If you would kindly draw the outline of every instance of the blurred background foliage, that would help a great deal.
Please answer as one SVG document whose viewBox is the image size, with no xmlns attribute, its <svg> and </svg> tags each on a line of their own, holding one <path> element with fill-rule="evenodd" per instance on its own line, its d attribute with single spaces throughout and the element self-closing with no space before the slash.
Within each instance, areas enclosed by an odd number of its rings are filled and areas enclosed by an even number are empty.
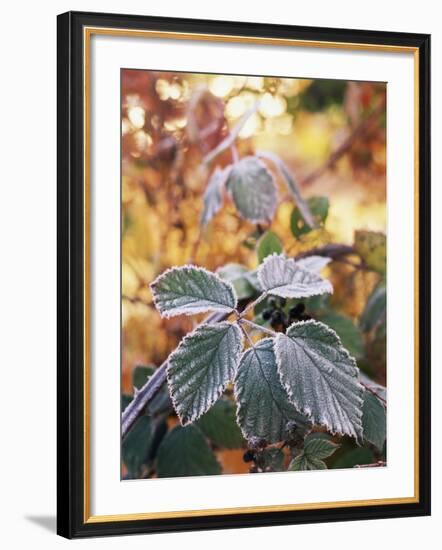
<svg viewBox="0 0 442 550">
<path fill-rule="evenodd" d="M 261 259 L 255 247 L 264 232 L 271 230 L 271 240 L 275 235 L 287 254 L 294 256 L 306 250 L 331 243 L 354 244 L 356 230 L 386 232 L 386 173 L 385 84 L 379 83 L 178 73 L 123 70 L 121 83 L 122 173 L 122 390 L 127 399 L 134 392 L 136 369 L 140 365 L 160 365 L 194 324 L 195 320 L 185 317 L 161 319 L 153 306 L 148 283 L 168 267 L 192 262 L 214 271 L 231 261 L 253 270 Z M 269 226 L 258 226 L 242 219 L 231 202 L 226 204 L 204 230 L 200 226 L 203 195 L 214 166 L 224 167 L 232 162 L 232 153 L 228 149 L 210 165 L 202 162 L 203 157 L 221 142 L 240 119 L 259 99 L 259 108 L 246 121 L 239 132 L 236 147 L 240 157 L 266 149 L 280 156 L 295 176 L 306 199 L 327 198 L 317 206 L 324 221 L 317 230 L 299 231 L 294 202 L 278 179 L 280 201 L 274 218 Z M 366 325 L 372 336 L 369 345 L 357 326 L 364 323 L 364 311 L 368 299 L 384 274 L 378 268 L 360 269 L 351 260 L 331 263 L 326 273 L 336 289 L 328 305 L 319 304 L 319 312 L 330 326 L 346 323 L 347 345 L 358 359 L 358 366 L 378 382 L 385 385 L 385 329 Z M 224 473 L 246 472 L 249 468 L 242 459 L 243 451 L 215 445 L 216 455 Z M 366 234 L 360 234 L 359 246 L 367 246 Z M 123 474 L 127 473 L 130 456 L 125 462 L 123 449 Z M 171 415 L 167 421 L 169 428 L 177 422 Z M 373 338 L 373 329 L 380 333 Z"/>
</svg>

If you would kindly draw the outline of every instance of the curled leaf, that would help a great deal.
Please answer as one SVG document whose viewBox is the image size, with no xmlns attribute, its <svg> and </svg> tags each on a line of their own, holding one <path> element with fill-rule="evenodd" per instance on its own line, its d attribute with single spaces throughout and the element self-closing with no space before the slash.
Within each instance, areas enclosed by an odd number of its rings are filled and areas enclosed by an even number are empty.
<svg viewBox="0 0 442 550">
<path fill-rule="evenodd" d="M 266 151 L 259 151 L 256 156 L 269 160 L 275 164 L 286 185 L 289 192 L 295 200 L 298 209 L 306 223 L 311 227 L 316 227 L 315 220 L 310 209 L 308 202 L 303 199 L 299 185 L 290 170 L 280 157 L 272 152 Z"/>
<path fill-rule="evenodd" d="M 205 192 L 203 198 L 204 204 L 200 222 L 201 226 L 205 227 L 221 208 L 223 203 L 223 188 L 231 168 L 231 165 L 223 169 L 216 168 L 210 178 Z"/>
<path fill-rule="evenodd" d="M 327 197 L 311 197 L 307 202 L 310 211 L 314 218 L 314 223 L 308 222 L 300 208 L 300 204 L 294 207 L 291 217 L 290 224 L 293 235 L 298 238 L 302 235 L 310 232 L 314 228 L 323 226 L 327 217 L 329 208 L 329 202 Z"/>
</svg>

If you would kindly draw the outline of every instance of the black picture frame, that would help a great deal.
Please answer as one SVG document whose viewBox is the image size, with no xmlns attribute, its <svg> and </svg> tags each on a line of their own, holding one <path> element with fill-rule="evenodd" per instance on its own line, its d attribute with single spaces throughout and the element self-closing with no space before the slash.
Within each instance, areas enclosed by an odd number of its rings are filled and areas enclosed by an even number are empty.
<svg viewBox="0 0 442 550">
<path fill-rule="evenodd" d="M 194 530 L 325 522 L 430 515 L 430 505 L 430 230 L 430 35 L 419 34 L 292 26 L 94 13 L 69 12 L 58 16 L 57 103 L 58 160 L 57 237 L 57 311 L 58 317 L 57 340 L 57 431 L 58 476 L 57 491 L 57 533 L 68 538 Z M 419 344 L 419 443 L 418 498 L 416 502 L 390 505 L 350 506 L 327 509 L 231 514 L 176 518 L 99 521 L 89 522 L 85 516 L 84 425 L 85 388 L 84 383 L 84 294 L 85 290 L 84 209 L 84 101 L 83 96 L 84 72 L 83 30 L 88 26 L 175 32 L 335 42 L 346 44 L 378 44 L 414 48 L 418 57 L 419 115 L 418 139 L 419 143 L 419 219 L 418 234 L 419 306 L 418 314 Z"/>
</svg>

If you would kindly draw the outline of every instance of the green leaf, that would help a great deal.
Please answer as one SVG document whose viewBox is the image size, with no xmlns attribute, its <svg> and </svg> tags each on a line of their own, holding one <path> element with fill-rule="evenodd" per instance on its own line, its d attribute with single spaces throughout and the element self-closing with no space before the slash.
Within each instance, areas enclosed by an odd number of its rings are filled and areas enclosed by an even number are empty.
<svg viewBox="0 0 442 550">
<path fill-rule="evenodd" d="M 292 259 L 287 258 L 282 255 L 273 254 L 265 259 L 258 269 L 258 279 L 263 290 L 270 294 L 286 298 L 297 298 L 306 297 L 328 293 L 333 293 L 332 284 L 315 273 L 303 269 Z"/>
<path fill-rule="evenodd" d="M 204 204 L 201 216 L 200 223 L 204 228 L 221 208 L 223 203 L 223 189 L 231 168 L 231 166 L 227 166 L 224 170 L 217 167 L 210 177 L 206 190 L 203 197 Z"/>
<path fill-rule="evenodd" d="M 362 410 L 364 389 L 358 381 L 358 371 L 355 361 L 343 346 L 335 332 L 320 322 L 310 320 L 305 322 L 294 323 L 287 330 L 286 334 L 279 333 L 275 339 L 275 351 L 278 369 L 283 385 L 289 395 L 289 399 L 299 411 L 311 418 L 313 422 L 324 426 L 332 433 L 346 434 L 355 438 L 362 437 Z"/>
<path fill-rule="evenodd" d="M 364 354 L 364 342 L 359 328 L 354 324 L 352 319 L 344 314 L 328 311 L 318 316 L 318 320 L 319 320 L 330 327 L 337 333 L 341 340 L 343 346 L 348 350 L 350 354 L 357 358 L 361 358 Z"/>
<path fill-rule="evenodd" d="M 382 385 L 375 382 L 368 376 L 364 373 L 365 372 L 360 371 L 359 376 L 361 383 L 365 386 L 370 390 L 370 389 L 383 399 L 386 400 L 387 398 L 387 394 L 385 386 L 382 386 Z"/>
<path fill-rule="evenodd" d="M 230 263 L 217 269 L 217 273 L 222 279 L 231 283 L 235 290 L 238 299 L 246 299 L 256 294 L 256 290 L 250 281 L 248 269 L 242 265 L 234 263 Z"/>
<path fill-rule="evenodd" d="M 363 447 L 358 447 L 351 450 L 338 457 L 332 464 L 333 469 L 338 469 L 351 468 L 357 465 L 369 464 L 374 463 L 375 459 L 374 453 L 370 449 Z"/>
<path fill-rule="evenodd" d="M 386 269 L 386 236 L 384 233 L 361 230 L 355 232 L 354 245 L 354 249 L 360 256 L 365 263 L 366 266 L 382 275 L 385 275 Z"/>
<path fill-rule="evenodd" d="M 194 422 L 211 407 L 223 392 L 228 382 L 232 380 L 238 364 L 242 345 L 242 333 L 237 325 L 227 322 L 223 322 L 211 325 L 206 324 L 198 327 L 184 338 L 176 349 L 169 357 L 167 372 L 168 383 L 173 405 L 183 425 Z"/>
<path fill-rule="evenodd" d="M 221 473 L 221 468 L 201 431 L 196 426 L 186 426 L 188 427 L 175 426 L 163 439 L 158 450 L 157 461 L 157 474 L 159 478 L 207 475 L 216 475 Z"/>
<path fill-rule="evenodd" d="M 283 252 L 283 247 L 281 242 L 277 235 L 270 230 L 268 230 L 263 234 L 258 243 L 257 253 L 258 257 L 258 263 L 262 263 L 263 260 L 268 256 L 275 253 L 278 254 Z"/>
<path fill-rule="evenodd" d="M 322 470 L 327 469 L 326 463 L 319 459 L 313 457 L 309 457 L 303 452 L 302 452 L 290 462 L 288 469 L 290 471 L 295 471 L 318 470 Z"/>
<path fill-rule="evenodd" d="M 246 439 L 256 438 L 263 439 L 268 443 L 272 443 L 284 440 L 288 434 L 287 423 L 292 420 L 298 425 L 306 426 L 310 423 L 301 415 L 289 401 L 279 378 L 273 346 L 273 339 L 267 338 L 260 340 L 254 347 L 246 350 L 242 355 L 235 378 L 235 395 L 238 407 L 237 414 L 237 420 Z"/>
<path fill-rule="evenodd" d="M 325 459 L 331 456 L 340 446 L 331 441 L 327 438 L 321 437 L 317 437 L 314 435 L 310 435 L 305 438 L 304 447 L 304 453 L 310 458 Z"/>
<path fill-rule="evenodd" d="M 381 452 L 386 438 L 386 411 L 384 405 L 371 392 L 366 391 L 364 396 L 363 413 L 362 422 L 363 420 L 364 439 L 373 443 Z"/>
<path fill-rule="evenodd" d="M 386 315 L 387 299 L 386 292 L 386 288 L 384 283 L 380 283 L 373 291 L 369 297 L 359 322 L 361 329 L 365 332 L 369 332 L 386 320 Z"/>
<path fill-rule="evenodd" d="M 151 366 L 137 366 L 133 369 L 132 376 L 132 383 L 135 388 L 140 389 L 146 382 L 149 377 L 154 373 L 155 367 Z"/>
<path fill-rule="evenodd" d="M 225 399 L 219 399 L 212 408 L 199 419 L 197 425 L 209 439 L 216 445 L 221 448 L 234 449 L 243 447 L 244 441 L 241 431 L 236 422 L 236 409 L 235 405 L 232 401 Z"/>
<path fill-rule="evenodd" d="M 318 226 L 323 226 L 327 217 L 329 208 L 329 201 L 327 197 L 313 197 L 308 199 L 307 203 L 312 214 Z M 297 238 L 304 234 L 309 233 L 314 227 L 310 224 L 306 222 L 298 206 L 295 206 L 292 212 L 290 223 L 292 233 Z"/>
<path fill-rule="evenodd" d="M 155 305 L 162 317 L 167 318 L 183 314 L 190 315 L 210 311 L 230 312 L 236 308 L 237 300 L 234 289 L 230 283 L 222 280 L 219 276 L 200 267 L 190 266 L 183 266 L 170 269 L 166 271 L 150 284 Z"/>
<path fill-rule="evenodd" d="M 140 470 L 142 465 L 147 463 L 150 447 L 152 442 L 153 430 L 151 419 L 147 416 L 141 416 L 127 435 L 122 444 L 122 459 L 129 473 L 132 478 L 138 478 L 140 474 Z"/>
<path fill-rule="evenodd" d="M 288 469 L 296 471 L 303 470 L 310 470 L 327 469 L 327 465 L 323 460 L 330 457 L 340 446 L 331 441 L 326 434 L 311 434 L 304 439 L 304 448 L 291 462 Z"/>
<path fill-rule="evenodd" d="M 238 211 L 242 217 L 256 223 L 264 223 L 268 222 L 273 218 L 277 204 L 277 193 L 273 177 L 264 164 L 256 157 L 249 156 L 243 158 L 234 164 L 227 180 L 227 186 L 232 195 L 233 201 Z"/>
</svg>

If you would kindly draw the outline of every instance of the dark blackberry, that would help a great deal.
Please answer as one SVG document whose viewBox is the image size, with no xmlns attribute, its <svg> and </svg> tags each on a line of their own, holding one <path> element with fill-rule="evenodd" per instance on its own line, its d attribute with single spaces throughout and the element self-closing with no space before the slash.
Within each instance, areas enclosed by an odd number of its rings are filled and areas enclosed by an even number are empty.
<svg viewBox="0 0 442 550">
<path fill-rule="evenodd" d="M 289 312 L 289 316 L 292 318 L 296 318 L 300 315 L 304 313 L 305 309 L 305 305 L 303 303 L 299 303 L 294 306 L 290 308 Z"/>
<path fill-rule="evenodd" d="M 299 315 L 298 317 L 299 321 L 306 321 L 312 319 L 310 315 L 304 314 L 306 315 Z"/>
<path fill-rule="evenodd" d="M 250 462 L 252 462 L 255 458 L 255 454 L 253 451 L 249 450 L 248 450 L 244 453 L 243 457 L 243 461 L 247 463 Z"/>
<path fill-rule="evenodd" d="M 271 323 L 276 325 L 281 324 L 283 320 L 283 316 L 281 311 L 277 310 L 274 310 L 271 316 Z"/>
<path fill-rule="evenodd" d="M 273 310 L 269 309 L 265 309 L 262 313 L 262 318 L 266 321 L 270 320 L 271 316 L 272 316 Z"/>
</svg>

